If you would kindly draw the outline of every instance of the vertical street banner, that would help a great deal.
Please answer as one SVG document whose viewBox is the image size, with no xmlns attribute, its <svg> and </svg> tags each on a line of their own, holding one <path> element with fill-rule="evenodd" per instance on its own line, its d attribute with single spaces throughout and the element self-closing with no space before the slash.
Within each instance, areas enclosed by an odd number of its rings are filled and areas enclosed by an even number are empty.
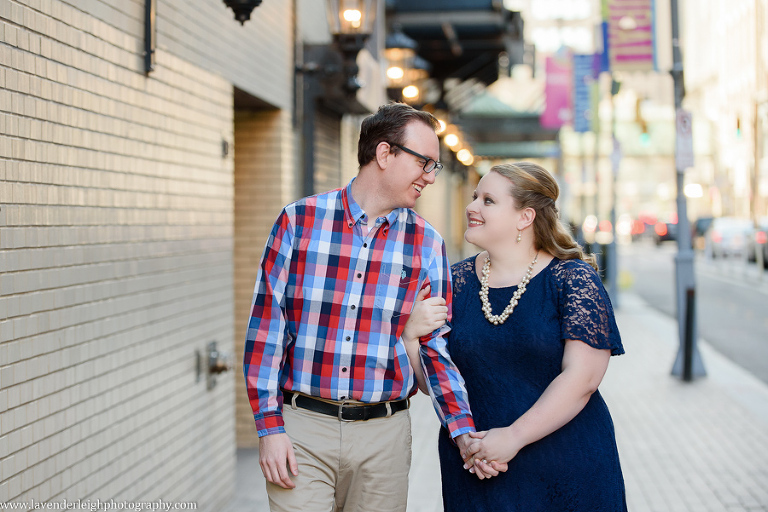
<svg viewBox="0 0 768 512">
<path fill-rule="evenodd" d="M 651 71 L 657 69 L 656 61 L 654 19 L 654 12 L 655 4 L 654 0 L 604 0 L 607 9 L 608 41 L 608 48 L 610 67 L 611 71 Z"/>
<path fill-rule="evenodd" d="M 592 122 L 591 131 L 598 135 L 601 129 L 599 112 L 600 104 L 600 85 L 598 80 L 596 80 L 591 84 L 590 91 L 591 98 L 592 118 Z"/>
<path fill-rule="evenodd" d="M 600 54 L 598 75 L 602 72 L 610 72 L 609 49 L 609 42 L 608 19 L 609 19 L 608 0 L 601 0 L 601 17 L 602 21 L 599 28 L 602 45 L 602 51 Z"/>
<path fill-rule="evenodd" d="M 564 47 L 552 55 L 547 57 L 545 63 L 545 107 L 540 119 L 541 126 L 548 129 L 559 129 L 565 124 L 571 123 L 573 117 L 572 94 L 572 53 Z"/>
<path fill-rule="evenodd" d="M 592 102 L 592 84 L 594 81 L 596 59 L 600 56 L 593 54 L 578 54 L 573 56 L 573 127 L 574 131 L 580 133 L 592 131 L 592 119 L 593 115 Z"/>
</svg>

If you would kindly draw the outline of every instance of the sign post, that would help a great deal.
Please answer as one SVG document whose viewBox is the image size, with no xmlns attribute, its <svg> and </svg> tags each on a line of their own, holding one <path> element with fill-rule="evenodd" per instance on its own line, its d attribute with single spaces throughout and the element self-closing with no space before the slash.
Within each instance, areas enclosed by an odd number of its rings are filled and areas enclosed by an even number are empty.
<svg viewBox="0 0 768 512">
<path fill-rule="evenodd" d="M 679 336 L 679 350 L 672 369 L 672 375 L 681 377 L 683 381 L 692 381 L 694 377 L 705 376 L 706 372 L 697 345 L 694 258 L 691 240 L 691 233 L 687 215 L 687 206 L 684 191 L 684 171 L 693 165 L 692 122 L 691 114 L 682 109 L 682 101 L 685 95 L 682 56 L 680 48 L 678 20 L 678 0 L 671 0 L 672 48 L 673 58 L 673 67 L 671 72 L 674 82 L 676 117 L 676 136 L 675 155 L 677 190 L 677 206 L 678 218 L 677 233 L 678 251 L 675 257 L 677 313 Z"/>
</svg>

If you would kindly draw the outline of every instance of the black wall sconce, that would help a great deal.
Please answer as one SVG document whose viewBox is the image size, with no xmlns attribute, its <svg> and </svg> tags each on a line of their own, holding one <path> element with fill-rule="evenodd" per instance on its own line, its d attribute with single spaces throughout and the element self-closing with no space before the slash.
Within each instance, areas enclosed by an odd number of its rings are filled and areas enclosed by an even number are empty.
<svg viewBox="0 0 768 512">
<path fill-rule="evenodd" d="M 305 196 L 314 194 L 314 149 L 315 111 L 319 100 L 328 109 L 339 114 L 351 113 L 362 114 L 369 112 L 356 100 L 356 93 L 364 86 L 357 77 L 359 70 L 356 61 L 357 56 L 372 33 L 378 7 L 378 0 L 326 0 L 326 5 L 329 27 L 333 40 L 331 44 L 313 45 L 304 45 L 303 63 L 297 63 L 296 70 L 297 75 L 301 75 L 302 107 L 303 169 L 303 183 L 302 190 Z"/>
<path fill-rule="evenodd" d="M 341 91 L 347 96 L 353 95 L 364 86 L 357 77 L 359 70 L 356 61 L 358 54 L 364 47 L 373 30 L 379 0 L 326 0 L 326 7 L 329 29 L 334 41 L 329 45 L 304 45 L 304 63 L 297 65 L 296 71 L 308 77 L 314 77 L 321 80 L 326 89 L 324 96 L 337 97 Z"/>
<path fill-rule="evenodd" d="M 252 11 L 261 4 L 262 0 L 223 0 L 227 7 L 229 7 L 234 11 L 235 19 L 244 25 L 245 21 L 249 20 Z"/>
<path fill-rule="evenodd" d="M 354 94 L 364 85 L 358 80 L 357 75 L 359 71 L 356 61 L 358 53 L 362 50 L 373 31 L 378 5 L 377 0 L 326 0 L 326 5 L 329 28 L 332 35 L 337 49 L 342 56 L 344 79 L 344 87 L 347 92 Z"/>
</svg>

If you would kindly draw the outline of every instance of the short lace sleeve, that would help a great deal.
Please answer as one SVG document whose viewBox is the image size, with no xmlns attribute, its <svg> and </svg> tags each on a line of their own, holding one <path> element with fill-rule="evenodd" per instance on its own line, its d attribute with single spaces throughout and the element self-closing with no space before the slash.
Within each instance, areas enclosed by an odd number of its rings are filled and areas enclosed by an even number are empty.
<svg viewBox="0 0 768 512">
<path fill-rule="evenodd" d="M 567 260 L 559 263 L 553 270 L 559 287 L 561 333 L 562 339 L 579 340 L 597 349 L 610 349 L 612 355 L 620 355 L 624 352 L 610 299 L 599 277 L 593 268 L 581 260 Z"/>
<path fill-rule="evenodd" d="M 451 270 L 453 285 L 453 292 L 454 296 L 459 295 L 464 287 L 467 285 L 468 280 L 474 278 L 474 262 L 475 256 L 474 256 L 452 265 Z"/>
</svg>

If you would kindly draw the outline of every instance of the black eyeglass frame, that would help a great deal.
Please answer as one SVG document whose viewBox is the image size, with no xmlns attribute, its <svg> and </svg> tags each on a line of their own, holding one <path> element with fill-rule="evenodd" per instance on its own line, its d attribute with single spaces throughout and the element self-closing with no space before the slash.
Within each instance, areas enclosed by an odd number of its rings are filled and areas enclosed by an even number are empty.
<svg viewBox="0 0 768 512">
<path fill-rule="evenodd" d="M 423 172 L 428 173 L 435 172 L 435 177 L 437 177 L 440 173 L 443 168 L 443 164 L 433 159 L 420 154 L 402 145 L 395 143 L 387 142 L 390 146 L 394 146 L 416 157 L 425 161 L 425 163 L 423 166 Z M 427 170 L 430 165 L 430 162 L 434 163 L 434 166 L 428 170 Z"/>
</svg>

